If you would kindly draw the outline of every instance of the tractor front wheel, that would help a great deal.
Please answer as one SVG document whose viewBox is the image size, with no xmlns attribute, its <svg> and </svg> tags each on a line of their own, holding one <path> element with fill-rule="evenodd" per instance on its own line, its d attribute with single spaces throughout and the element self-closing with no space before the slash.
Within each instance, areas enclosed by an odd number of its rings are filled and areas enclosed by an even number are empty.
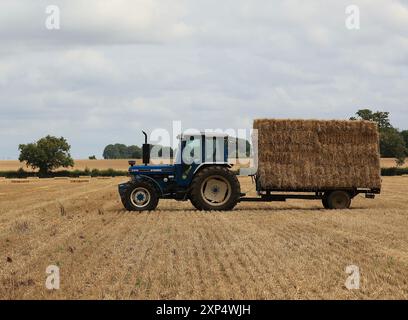
<svg viewBox="0 0 408 320">
<path fill-rule="evenodd" d="M 147 210 L 148 211 L 155 210 L 158 204 L 159 198 L 156 189 L 150 183 L 141 181 L 142 182 L 137 182 L 132 184 L 128 189 L 125 195 L 125 207 L 130 211 L 143 211 Z"/>
<path fill-rule="evenodd" d="M 219 210 L 221 211 L 232 210 L 239 201 L 240 193 L 240 185 L 236 175 L 226 168 L 221 166 L 214 166 L 210 167 L 207 167 L 203 169 L 197 174 L 193 180 L 191 187 L 190 199 L 193 205 L 199 210 Z"/>
</svg>

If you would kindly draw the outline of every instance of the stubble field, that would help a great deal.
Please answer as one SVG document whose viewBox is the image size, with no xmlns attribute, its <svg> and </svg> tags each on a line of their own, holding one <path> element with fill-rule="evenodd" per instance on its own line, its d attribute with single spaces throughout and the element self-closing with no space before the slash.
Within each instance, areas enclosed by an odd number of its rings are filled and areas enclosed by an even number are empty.
<svg viewBox="0 0 408 320">
<path fill-rule="evenodd" d="M 75 160 L 75 166 L 72 168 L 61 168 L 58 170 L 84 170 L 87 168 L 91 170 L 96 169 L 102 170 L 111 168 L 115 170 L 120 170 L 127 171 L 129 167 L 128 160 L 124 159 L 120 159 L 106 160 L 102 159 L 94 160 L 80 160 Z M 0 171 L 7 171 L 18 170 L 20 167 L 27 171 L 34 171 L 29 167 L 27 167 L 25 163 L 20 162 L 17 160 L 0 160 Z M 387 168 L 388 167 L 395 167 L 396 165 L 395 159 L 389 158 L 381 158 L 381 167 Z M 164 159 L 160 160 L 156 159 L 157 162 L 169 163 L 172 161 L 169 159 Z M 408 161 L 406 161 L 402 167 L 408 167 Z M 138 159 L 136 163 L 141 164 L 142 160 Z M 154 159 L 151 160 L 154 161 Z"/>
<path fill-rule="evenodd" d="M 408 298 L 408 177 L 384 177 L 383 192 L 376 200 L 367 200 L 360 196 L 353 201 L 352 209 L 343 211 L 324 211 L 319 201 L 292 200 L 285 203 L 241 203 L 232 212 L 196 212 L 189 202 L 161 201 L 157 211 L 149 213 L 128 213 L 121 207 L 115 186 L 128 178 L 117 178 L 106 180 L 93 179 L 83 183 L 72 183 L 68 180 L 39 180 L 18 184 L 0 179 L 0 299 L 83 299 L 87 298 L 106 299 L 301 299 L 351 299 Z M 59 290 L 50 291 L 45 288 L 46 268 L 50 265 L 59 265 L 61 280 Z M 360 270 L 360 290 L 347 290 L 344 283 L 349 275 L 344 271 L 347 265 L 357 265 Z M 242 190 L 254 192 L 249 178 L 241 178 Z"/>
</svg>

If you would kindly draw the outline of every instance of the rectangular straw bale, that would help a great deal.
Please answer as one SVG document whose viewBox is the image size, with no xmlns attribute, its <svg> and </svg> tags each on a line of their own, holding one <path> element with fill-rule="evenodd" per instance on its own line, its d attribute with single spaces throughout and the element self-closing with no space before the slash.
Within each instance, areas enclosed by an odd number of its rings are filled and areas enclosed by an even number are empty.
<svg viewBox="0 0 408 320">
<path fill-rule="evenodd" d="M 327 188 L 381 188 L 380 168 L 379 137 L 377 125 L 369 121 L 313 120 L 255 119 L 253 128 L 258 130 L 258 174 L 261 187 L 265 190 L 315 190 Z"/>
<path fill-rule="evenodd" d="M 30 183 L 30 180 L 26 179 L 13 179 L 12 178 L 11 183 Z"/>
<path fill-rule="evenodd" d="M 87 183 L 91 181 L 88 179 L 71 179 L 70 182 L 73 183 Z"/>
</svg>

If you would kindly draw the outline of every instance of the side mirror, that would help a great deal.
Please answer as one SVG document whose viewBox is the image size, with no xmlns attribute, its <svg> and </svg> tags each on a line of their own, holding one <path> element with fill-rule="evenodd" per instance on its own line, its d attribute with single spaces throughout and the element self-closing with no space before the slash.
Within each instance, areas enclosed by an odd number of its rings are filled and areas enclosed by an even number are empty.
<svg viewBox="0 0 408 320">
<path fill-rule="evenodd" d="M 128 162 L 129 166 L 134 166 L 136 163 L 137 162 L 133 160 L 129 160 Z"/>
</svg>

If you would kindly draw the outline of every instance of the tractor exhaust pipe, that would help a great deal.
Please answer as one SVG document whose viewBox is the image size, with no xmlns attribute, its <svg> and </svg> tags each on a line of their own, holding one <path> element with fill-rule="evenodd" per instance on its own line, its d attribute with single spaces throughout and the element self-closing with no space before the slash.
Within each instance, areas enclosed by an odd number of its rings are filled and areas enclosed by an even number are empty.
<svg viewBox="0 0 408 320">
<path fill-rule="evenodd" d="M 151 145 L 147 143 L 147 136 L 146 132 L 142 131 L 145 137 L 145 141 L 142 147 L 142 153 L 143 163 L 146 167 L 149 164 L 150 160 L 150 153 Z"/>
</svg>

